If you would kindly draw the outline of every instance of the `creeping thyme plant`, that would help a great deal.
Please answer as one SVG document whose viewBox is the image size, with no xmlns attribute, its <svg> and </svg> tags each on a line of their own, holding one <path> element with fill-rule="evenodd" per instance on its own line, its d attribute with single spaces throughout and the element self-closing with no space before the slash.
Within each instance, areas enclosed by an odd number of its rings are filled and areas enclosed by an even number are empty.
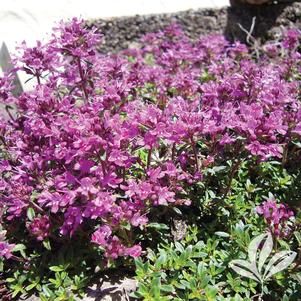
<svg viewBox="0 0 301 301">
<path fill-rule="evenodd" d="M 125 50 L 117 54 L 104 55 L 96 51 L 102 36 L 96 29 L 87 29 L 82 21 L 74 18 L 68 23 L 60 23 L 47 43 L 37 42 L 36 47 L 28 47 L 25 42 L 17 49 L 14 69 L 0 79 L 0 100 L 4 108 L 0 121 L 0 169 L 1 239 L 0 243 L 1 275 L 7 287 L 6 298 L 38 293 L 40 300 L 73 300 L 75 294 L 82 294 L 85 287 L 105 269 L 121 267 L 131 271 L 137 270 L 138 289 L 133 297 L 148 300 L 249 300 L 259 289 L 254 281 L 241 278 L 227 267 L 230 260 L 240 258 L 253 236 L 270 231 L 275 239 L 276 247 L 298 251 L 301 246 L 300 221 L 300 193 L 301 125 L 299 32 L 294 29 L 287 30 L 282 40 L 263 45 L 256 57 L 244 44 L 228 42 L 223 36 L 206 36 L 191 42 L 175 24 L 164 31 L 147 35 L 142 39 L 140 48 Z M 272 300 L 297 300 L 301 281 L 300 256 L 291 267 L 271 280 L 265 289 L 266 297 Z M 15 71 L 27 72 L 35 88 L 18 96 L 12 95 Z"/>
</svg>

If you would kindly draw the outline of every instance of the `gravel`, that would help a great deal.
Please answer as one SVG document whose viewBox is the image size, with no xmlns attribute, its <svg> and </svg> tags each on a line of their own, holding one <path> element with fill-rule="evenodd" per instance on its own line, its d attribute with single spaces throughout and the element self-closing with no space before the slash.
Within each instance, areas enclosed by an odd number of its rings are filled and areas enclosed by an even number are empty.
<svg viewBox="0 0 301 301">
<path fill-rule="evenodd" d="M 144 34 L 157 31 L 163 29 L 171 23 L 175 22 L 180 25 L 184 31 L 191 39 L 195 39 L 202 35 L 214 33 L 224 34 L 229 40 L 236 40 L 245 41 L 246 35 L 237 24 L 241 24 L 248 31 L 251 27 L 253 17 L 256 17 L 255 26 L 252 35 L 262 41 L 276 38 L 282 31 L 282 27 L 294 27 L 301 28 L 301 2 L 293 2 L 295 3 L 271 4 L 256 6 L 246 5 L 217 9 L 210 9 L 190 10 L 176 13 L 152 15 L 125 17 L 93 20 L 88 22 L 88 26 L 96 25 L 104 35 L 103 42 L 99 47 L 100 52 L 105 53 L 117 52 L 123 49 L 125 49 L 138 42 Z"/>
</svg>

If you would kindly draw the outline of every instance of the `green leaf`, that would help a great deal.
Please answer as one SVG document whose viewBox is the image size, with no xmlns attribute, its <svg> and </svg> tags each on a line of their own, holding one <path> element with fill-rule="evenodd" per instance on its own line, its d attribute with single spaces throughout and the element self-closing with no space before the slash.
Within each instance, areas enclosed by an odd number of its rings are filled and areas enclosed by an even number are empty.
<svg viewBox="0 0 301 301">
<path fill-rule="evenodd" d="M 16 281 L 16 279 L 14 278 L 6 278 L 6 282 L 11 283 Z"/>
<path fill-rule="evenodd" d="M 158 277 L 157 277 L 153 279 L 151 283 L 151 291 L 156 301 L 160 296 L 161 282 L 161 279 Z"/>
<path fill-rule="evenodd" d="M 210 286 L 206 288 L 205 293 L 208 301 L 214 301 L 216 300 L 216 296 L 218 292 L 218 289 L 215 287 Z"/>
<path fill-rule="evenodd" d="M 156 222 L 148 224 L 149 229 L 150 228 L 154 228 L 158 230 L 169 230 L 169 228 L 166 224 L 160 223 L 154 223 Z"/>
<path fill-rule="evenodd" d="M 289 267 L 289 265 L 293 262 L 297 255 L 297 253 L 292 251 L 279 251 L 281 252 L 275 254 L 267 265 L 265 271 L 265 279 L 267 279 L 273 275 Z"/>
<path fill-rule="evenodd" d="M 31 290 L 38 285 L 36 284 L 38 283 L 33 283 L 29 285 L 25 288 L 26 291 L 30 291 Z"/>
<path fill-rule="evenodd" d="M 188 281 L 184 280 L 180 280 L 180 282 L 184 287 L 186 289 L 190 289 L 190 283 Z"/>
<path fill-rule="evenodd" d="M 301 148 L 301 143 L 299 142 L 293 142 L 295 141 L 291 142 L 297 146 L 297 147 Z"/>
<path fill-rule="evenodd" d="M 129 298 L 130 297 L 139 299 L 144 296 L 140 293 L 136 291 L 132 292 L 129 294 Z"/>
<path fill-rule="evenodd" d="M 51 245 L 49 239 L 48 238 L 43 241 L 43 245 L 46 249 L 50 251 L 51 249 Z"/>
<path fill-rule="evenodd" d="M 51 278 L 50 277 L 49 282 L 55 285 L 57 285 L 60 281 L 56 279 Z"/>
<path fill-rule="evenodd" d="M 265 239 L 263 246 L 261 243 L 261 250 L 259 256 L 258 265 L 258 269 L 260 274 L 264 264 L 271 253 L 273 248 L 273 242 L 272 237 L 273 236 L 269 235 L 266 240 Z"/>
<path fill-rule="evenodd" d="M 181 210 L 180 209 L 176 207 L 172 207 L 173 211 L 179 215 L 181 215 L 182 217 L 183 214 Z"/>
<path fill-rule="evenodd" d="M 47 287 L 49 286 L 44 285 L 43 284 L 42 289 L 46 297 L 51 297 L 52 293 L 52 291 Z M 46 300 L 48 300 L 47 298 Z"/>
<path fill-rule="evenodd" d="M 40 297 L 41 301 L 48 301 L 48 300 L 44 295 L 40 294 L 39 295 L 39 299 Z"/>
<path fill-rule="evenodd" d="M 160 253 L 160 255 L 155 264 L 155 267 L 158 268 L 159 268 L 166 263 L 167 259 L 167 255 L 165 251 L 162 250 Z"/>
<path fill-rule="evenodd" d="M 175 244 L 176 250 L 177 250 L 182 253 L 184 252 L 184 247 L 182 246 L 183 245 L 178 242 L 175 242 Z"/>
<path fill-rule="evenodd" d="M 27 247 L 23 244 L 18 244 L 13 248 L 13 252 L 17 252 L 23 250 L 27 249 L 25 248 Z"/>
<path fill-rule="evenodd" d="M 26 246 L 23 244 L 18 244 L 14 247 L 13 252 L 20 252 L 20 253 L 24 259 L 25 257 L 26 259 L 26 254 L 24 250 L 26 249 Z"/>
<path fill-rule="evenodd" d="M 49 267 L 50 270 L 55 272 L 59 272 L 64 271 L 64 268 L 61 266 L 53 266 Z"/>
<path fill-rule="evenodd" d="M 284 295 L 282 299 L 282 301 L 289 301 L 289 297 L 286 295 Z"/>
<path fill-rule="evenodd" d="M 230 235 L 228 233 L 220 231 L 216 232 L 214 234 L 221 237 L 230 237 Z"/>
<path fill-rule="evenodd" d="M 175 290 L 173 286 L 171 285 L 162 285 L 161 288 L 162 291 L 167 292 L 174 292 Z"/>
<path fill-rule="evenodd" d="M 259 275 L 255 264 L 253 263 L 251 263 L 245 260 L 232 260 L 229 265 L 235 272 L 244 277 L 246 277 L 254 280 L 260 283 L 260 275 Z"/>
<path fill-rule="evenodd" d="M 14 298 L 22 291 L 20 290 L 22 289 L 18 288 L 14 290 L 12 294 L 12 298 Z"/>
<path fill-rule="evenodd" d="M 35 217 L 35 212 L 33 208 L 31 207 L 30 206 L 27 210 L 27 216 L 30 221 L 32 221 Z"/>
</svg>

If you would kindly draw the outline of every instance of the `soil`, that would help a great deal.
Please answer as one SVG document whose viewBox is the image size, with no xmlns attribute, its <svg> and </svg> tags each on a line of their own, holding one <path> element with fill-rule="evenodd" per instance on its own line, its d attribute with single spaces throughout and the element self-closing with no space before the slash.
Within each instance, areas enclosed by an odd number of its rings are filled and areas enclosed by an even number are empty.
<svg viewBox="0 0 301 301">
<path fill-rule="evenodd" d="M 107 19 L 101 19 L 89 21 L 88 25 L 96 25 L 103 34 L 103 41 L 99 48 L 100 52 L 105 53 L 111 53 L 134 46 L 144 34 L 161 30 L 173 22 L 178 23 L 190 38 L 195 39 L 202 35 L 215 33 L 224 34 L 228 39 L 246 41 L 246 33 L 242 31 L 238 24 L 248 31 L 250 30 L 252 23 L 253 17 L 256 17 L 254 30 L 252 35 L 261 42 L 270 39 L 276 39 L 282 32 L 283 28 L 294 27 L 301 28 L 301 3 L 299 2 L 275 4 L 271 3 L 263 5 L 240 5 L 226 8 L 216 9 L 210 9 L 190 10 L 177 13 L 152 15 L 127 17 Z"/>
</svg>

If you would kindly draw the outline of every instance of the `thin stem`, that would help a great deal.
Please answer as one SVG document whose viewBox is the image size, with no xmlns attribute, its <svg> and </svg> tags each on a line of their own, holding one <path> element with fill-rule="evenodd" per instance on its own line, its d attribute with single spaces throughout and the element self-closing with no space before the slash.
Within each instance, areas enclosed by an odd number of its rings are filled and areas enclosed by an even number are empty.
<svg viewBox="0 0 301 301">
<path fill-rule="evenodd" d="M 5 140 L 3 136 L 0 136 L 0 140 L 5 147 L 7 145 Z"/>
<path fill-rule="evenodd" d="M 8 115 L 13 122 L 15 122 L 15 118 L 13 116 L 10 111 L 11 107 L 7 105 L 6 104 L 5 109 Z"/>
<path fill-rule="evenodd" d="M 13 255 L 10 257 L 10 258 L 17 261 L 22 262 L 27 262 L 27 260 L 23 258 Z"/>
<path fill-rule="evenodd" d="M 263 292 L 263 288 L 264 284 L 263 282 L 260 282 L 261 292 L 251 297 L 251 300 L 256 300 L 254 299 L 258 297 L 258 301 L 262 301 L 263 299 L 263 294 L 264 296 Z"/>
<path fill-rule="evenodd" d="M 227 187 L 224 193 L 223 198 L 225 198 L 228 194 L 230 191 L 233 179 L 235 174 L 239 167 L 241 163 L 241 160 L 238 160 L 234 166 L 233 164 L 233 166 L 230 173 L 229 180 Z"/>
<path fill-rule="evenodd" d="M 291 134 L 292 128 L 290 127 L 287 132 L 285 139 L 285 144 L 283 150 L 282 163 L 282 167 L 284 167 L 286 165 L 288 156 L 289 144 L 291 140 Z"/>
<path fill-rule="evenodd" d="M 176 143 L 174 142 L 172 146 L 172 162 L 174 162 L 175 156 L 176 147 Z"/>
<path fill-rule="evenodd" d="M 36 73 L 36 77 L 37 79 L 38 85 L 41 85 L 40 77 L 39 73 Z"/>
<path fill-rule="evenodd" d="M 79 71 L 79 72 L 81 79 L 81 85 L 85 96 L 85 100 L 88 101 L 88 95 L 86 87 L 86 81 L 84 75 L 84 74 L 81 63 L 80 58 L 77 58 L 77 63 Z"/>
<path fill-rule="evenodd" d="M 152 148 L 150 148 L 148 153 L 147 162 L 147 170 L 149 167 L 151 162 Z"/>
<path fill-rule="evenodd" d="M 191 144 L 193 151 L 195 160 L 196 170 L 197 171 L 199 171 L 199 164 L 198 160 L 197 151 L 196 144 L 192 136 L 190 139 L 191 140 Z"/>
<path fill-rule="evenodd" d="M 264 293 L 263 292 L 264 288 L 264 284 L 265 283 L 261 282 L 261 295 L 260 293 L 259 299 L 260 301 L 264 299 L 263 298 Z"/>
<path fill-rule="evenodd" d="M 30 204 L 40 213 L 44 213 L 44 210 L 39 206 L 32 201 L 30 201 Z"/>
<path fill-rule="evenodd" d="M 45 214 L 45 212 L 42 208 L 32 201 L 30 201 L 30 203 L 39 213 L 44 214 Z M 53 221 L 59 224 L 61 224 L 61 221 L 56 218 L 53 218 L 55 217 L 49 215 L 49 218 Z"/>
<path fill-rule="evenodd" d="M 106 170 L 105 162 L 102 160 L 100 160 L 101 165 L 104 177 L 105 176 L 106 176 L 107 173 Z"/>
<path fill-rule="evenodd" d="M 122 167 L 122 174 L 123 182 L 126 182 L 126 171 L 125 167 Z"/>
<path fill-rule="evenodd" d="M 139 158 L 138 157 L 137 161 L 143 169 L 146 175 L 147 172 L 146 167 L 143 161 Z"/>
</svg>

